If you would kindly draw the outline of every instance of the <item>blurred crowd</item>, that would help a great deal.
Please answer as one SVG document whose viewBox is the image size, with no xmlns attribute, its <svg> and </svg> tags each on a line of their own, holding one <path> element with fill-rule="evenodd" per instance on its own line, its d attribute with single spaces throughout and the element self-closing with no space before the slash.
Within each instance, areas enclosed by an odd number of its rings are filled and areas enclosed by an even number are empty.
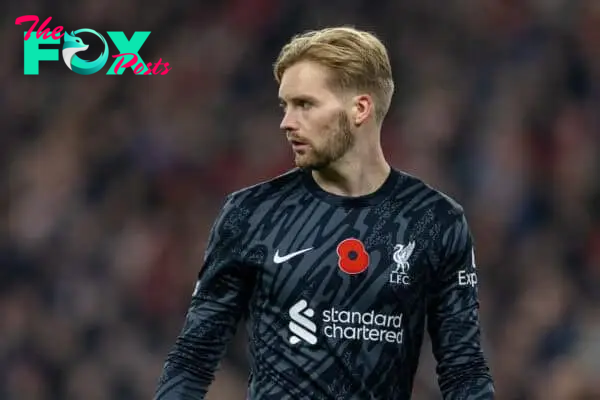
<svg viewBox="0 0 600 400">
<path fill-rule="evenodd" d="M 295 33 L 328 25 L 349 24 L 375 32 L 390 49 L 397 89 L 382 135 L 387 157 L 393 166 L 418 176 L 464 205 L 476 242 L 484 344 L 501 400 L 600 400 L 600 312 L 600 2 L 567 0 L 377 0 L 286 1 L 258 0 L 148 2 L 11 0 L 4 4 L 0 40 L 5 55 L 0 63 L 2 211 L 0 250 L 0 400 L 150 400 L 165 357 L 180 330 L 201 263 L 208 232 L 226 194 L 292 169 L 292 153 L 279 129 L 280 113 L 271 66 L 281 46 Z M 54 18 L 49 25 L 110 31 L 153 31 L 140 51 L 145 62 L 168 61 L 173 69 L 165 76 L 136 77 L 129 71 L 122 76 L 76 75 L 61 62 L 41 62 L 39 75 L 23 75 L 22 29 L 13 20 L 25 13 Z M 248 371 L 243 330 L 239 332 L 210 391 L 210 399 L 243 400 Z M 429 343 L 425 343 L 413 399 L 440 399 Z"/>
</svg>

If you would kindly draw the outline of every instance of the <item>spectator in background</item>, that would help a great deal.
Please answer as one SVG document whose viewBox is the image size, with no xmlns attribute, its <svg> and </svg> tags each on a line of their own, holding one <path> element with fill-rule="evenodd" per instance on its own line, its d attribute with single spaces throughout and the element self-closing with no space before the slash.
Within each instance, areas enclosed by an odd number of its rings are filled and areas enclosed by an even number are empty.
<svg viewBox="0 0 600 400">
<path fill-rule="evenodd" d="M 291 168 L 287 145 L 277 132 L 280 116 L 270 69 L 263 66 L 294 31 L 347 23 L 373 30 L 386 41 L 394 61 L 398 92 L 382 135 L 389 160 L 404 170 L 419 176 L 465 205 L 477 245 L 483 327 L 499 399 L 599 399 L 599 385 L 592 380 L 598 372 L 600 255 L 599 188 L 600 133 L 598 128 L 600 9 L 594 0 L 452 2 L 442 7 L 429 2 L 383 1 L 375 7 L 364 1 L 316 2 L 230 1 L 219 4 L 90 2 L 48 4 L 33 0 L 26 4 L 9 1 L 0 39 L 11 59 L 0 64 L 1 93 L 3 210 L 0 280 L 0 398 L 10 400 L 151 399 L 164 357 L 179 330 L 206 242 L 206 233 L 225 193 Z M 42 62 L 39 76 L 23 76 L 19 27 L 13 24 L 18 15 L 45 12 L 64 27 L 153 31 L 142 50 L 144 58 L 168 61 L 173 68 L 167 75 L 154 77 L 76 75 L 60 63 Z M 244 398 L 247 371 L 242 336 L 233 344 L 209 397 L 223 400 Z M 414 393 L 415 400 L 437 398 L 431 353 L 426 348 Z"/>
</svg>

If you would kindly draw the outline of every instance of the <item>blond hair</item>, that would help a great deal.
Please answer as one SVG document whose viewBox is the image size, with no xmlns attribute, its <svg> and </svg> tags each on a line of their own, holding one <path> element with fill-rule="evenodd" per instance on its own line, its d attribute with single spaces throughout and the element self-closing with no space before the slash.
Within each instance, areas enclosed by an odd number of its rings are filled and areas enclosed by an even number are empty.
<svg viewBox="0 0 600 400">
<path fill-rule="evenodd" d="M 279 85 L 283 75 L 288 68 L 301 61 L 312 61 L 326 67 L 333 72 L 330 83 L 334 90 L 363 92 L 367 92 L 373 97 L 375 110 L 375 119 L 378 123 L 382 122 L 389 109 L 394 88 L 391 67 L 387 49 L 379 39 L 372 33 L 356 29 L 352 27 L 343 26 L 310 31 L 294 36 L 290 42 L 283 47 L 272 69 L 276 80 Z"/>
</svg>

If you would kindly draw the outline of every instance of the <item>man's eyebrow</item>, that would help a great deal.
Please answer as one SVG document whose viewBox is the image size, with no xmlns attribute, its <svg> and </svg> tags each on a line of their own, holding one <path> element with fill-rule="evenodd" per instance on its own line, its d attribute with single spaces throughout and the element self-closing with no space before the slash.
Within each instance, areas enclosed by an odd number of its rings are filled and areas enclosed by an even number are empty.
<svg viewBox="0 0 600 400">
<path fill-rule="evenodd" d="M 288 101 L 297 101 L 302 100 L 311 102 L 315 102 L 318 100 L 314 97 L 309 95 L 295 95 L 297 96 L 292 96 L 287 99 L 280 97 L 278 97 L 280 103 L 285 103 Z"/>
</svg>

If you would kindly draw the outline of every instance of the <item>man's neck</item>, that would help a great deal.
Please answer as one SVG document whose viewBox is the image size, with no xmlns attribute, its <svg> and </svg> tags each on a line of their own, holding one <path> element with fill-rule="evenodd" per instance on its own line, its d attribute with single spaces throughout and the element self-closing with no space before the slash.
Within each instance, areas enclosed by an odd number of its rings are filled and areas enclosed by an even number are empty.
<svg viewBox="0 0 600 400">
<path fill-rule="evenodd" d="M 340 160 L 331 166 L 321 170 L 313 170 L 312 175 L 316 183 L 324 190 L 330 193 L 342 196 L 356 197 L 371 194 L 378 190 L 383 184 L 390 174 L 391 168 L 382 154 L 373 158 L 371 162 L 363 160 Z"/>
</svg>

